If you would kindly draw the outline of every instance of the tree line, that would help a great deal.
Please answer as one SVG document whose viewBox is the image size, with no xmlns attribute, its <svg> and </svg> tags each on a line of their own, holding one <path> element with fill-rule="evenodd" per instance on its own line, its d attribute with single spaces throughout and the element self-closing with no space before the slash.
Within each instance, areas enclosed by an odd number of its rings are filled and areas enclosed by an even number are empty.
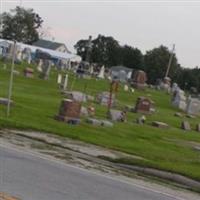
<svg viewBox="0 0 200 200">
<path fill-rule="evenodd" d="M 171 52 L 168 48 L 162 45 L 158 47 L 152 49 L 143 54 L 139 48 L 133 47 L 129 45 L 120 45 L 118 41 L 111 36 L 105 36 L 100 34 L 96 38 L 82 39 L 77 42 L 74 46 L 77 52 L 77 54 L 81 56 L 83 60 L 91 63 L 95 63 L 100 65 L 104 65 L 107 67 L 122 65 L 131 68 L 135 70 L 144 70 L 147 74 L 149 84 L 155 84 L 157 79 L 161 79 L 164 78 Z M 41 34 L 43 19 L 32 9 L 26 9 L 22 7 L 17 7 L 7 12 L 5 12 L 0 15 L 0 38 L 6 39 L 13 40 L 27 44 L 31 44 L 39 39 L 43 33 Z M 169 77 L 173 80 L 171 81 L 178 83 L 181 88 L 189 90 L 191 87 L 195 87 L 200 92 L 200 69 L 197 67 L 192 69 L 190 68 L 185 68 L 179 64 L 178 60 L 175 54 L 174 55 L 169 73 Z"/>
</svg>

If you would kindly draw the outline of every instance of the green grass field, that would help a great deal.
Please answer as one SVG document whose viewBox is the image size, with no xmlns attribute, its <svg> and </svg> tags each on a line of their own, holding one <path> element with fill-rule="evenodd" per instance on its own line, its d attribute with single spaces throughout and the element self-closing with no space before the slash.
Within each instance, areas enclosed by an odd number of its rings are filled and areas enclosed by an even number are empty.
<svg viewBox="0 0 200 200">
<path fill-rule="evenodd" d="M 194 150 L 193 145 L 200 146 L 200 133 L 193 131 L 186 132 L 180 129 L 180 125 L 183 118 L 175 117 L 174 113 L 178 111 L 172 107 L 170 101 L 170 96 L 164 92 L 147 89 L 145 92 L 139 91 L 135 91 L 135 93 L 123 92 L 123 86 L 120 86 L 117 96 L 120 106 L 127 105 L 133 106 L 138 96 L 149 96 L 155 103 L 156 113 L 152 115 L 147 115 L 147 124 L 143 125 L 136 124 L 135 119 L 141 114 L 133 113 L 128 113 L 128 123 L 115 123 L 113 128 L 95 127 L 86 123 L 84 119 L 80 125 L 76 126 L 70 125 L 54 120 L 54 116 L 58 113 L 60 103 L 63 98 L 56 83 L 56 79 L 57 75 L 56 71 L 52 71 L 49 80 L 43 80 L 39 79 L 37 73 L 33 79 L 24 77 L 23 73 L 14 76 L 13 99 L 15 103 L 11 110 L 11 116 L 7 119 L 5 106 L 0 105 L 0 127 L 25 129 L 30 130 L 35 130 L 48 132 L 80 140 L 142 157 L 143 159 L 128 160 L 127 162 L 139 165 L 143 165 L 165 170 L 179 173 L 200 181 L 200 151 Z M 104 80 L 88 80 L 78 79 L 74 84 L 73 90 L 83 91 L 87 82 L 87 94 L 94 95 L 101 91 L 108 91 L 109 87 L 109 83 Z M 8 83 L 10 71 L 3 69 L 3 63 L 0 63 L 0 97 L 7 97 Z M 97 118 L 105 118 L 106 114 L 107 108 L 94 103 Z M 170 125 L 170 129 L 159 129 L 151 126 L 151 122 L 155 120 L 165 122 Z M 186 118 L 190 122 L 193 129 L 198 122 L 200 122 L 200 118 L 190 119 Z M 22 71 L 24 67 L 29 65 L 24 64 L 15 66 L 15 70 Z M 73 76 L 71 74 L 69 84 L 69 88 L 72 83 Z"/>
</svg>

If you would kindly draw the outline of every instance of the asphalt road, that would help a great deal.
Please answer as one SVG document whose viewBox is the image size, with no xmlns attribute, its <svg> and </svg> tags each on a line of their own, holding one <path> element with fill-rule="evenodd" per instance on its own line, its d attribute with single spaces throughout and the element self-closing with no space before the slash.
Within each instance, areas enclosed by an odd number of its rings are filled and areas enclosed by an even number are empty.
<svg viewBox="0 0 200 200">
<path fill-rule="evenodd" d="M 25 152 L 21 152 L 6 148 L 0 146 L 0 192 L 5 192 L 16 196 L 23 200 L 173 200 L 174 198 L 130 184 L 123 181 L 100 175 L 68 165 L 40 158 L 40 157 L 29 154 Z"/>
</svg>

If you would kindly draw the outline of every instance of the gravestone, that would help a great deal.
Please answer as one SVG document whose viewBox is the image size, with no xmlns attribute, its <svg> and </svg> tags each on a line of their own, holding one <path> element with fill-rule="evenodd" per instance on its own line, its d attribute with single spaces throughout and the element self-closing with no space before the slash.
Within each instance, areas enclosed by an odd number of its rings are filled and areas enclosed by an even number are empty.
<svg viewBox="0 0 200 200">
<path fill-rule="evenodd" d="M 66 90 L 68 85 L 68 74 L 66 74 L 64 79 L 63 86 L 63 90 Z"/>
<path fill-rule="evenodd" d="M 107 120 L 101 120 L 101 125 L 105 127 L 113 127 L 113 123 Z"/>
<path fill-rule="evenodd" d="M 100 70 L 98 76 L 97 74 L 97 78 L 104 79 L 105 75 L 104 77 L 105 69 L 104 65 L 103 65 Z"/>
<path fill-rule="evenodd" d="M 165 128 L 169 128 L 169 125 L 163 122 L 155 121 L 151 123 L 153 124 L 152 125 L 155 127 L 164 129 Z"/>
<path fill-rule="evenodd" d="M 51 61 L 49 60 L 43 60 L 42 70 L 41 77 L 42 79 L 46 80 L 50 77 L 49 76 L 51 69 Z"/>
<path fill-rule="evenodd" d="M 34 70 L 31 68 L 28 67 L 24 69 L 24 76 L 29 78 L 33 78 L 34 74 Z"/>
<path fill-rule="evenodd" d="M 39 72 L 43 72 L 42 71 L 43 60 L 41 59 L 39 59 L 37 67 L 36 67 Z"/>
<path fill-rule="evenodd" d="M 186 106 L 187 106 L 186 102 L 186 98 L 185 94 L 183 90 L 179 89 L 180 90 L 176 90 L 173 94 L 172 99 L 172 105 L 184 111 L 186 110 Z"/>
<path fill-rule="evenodd" d="M 200 132 L 200 124 L 199 122 L 196 126 L 196 131 L 199 132 Z"/>
<path fill-rule="evenodd" d="M 190 131 L 191 129 L 190 125 L 188 121 L 183 121 L 181 124 L 181 128 L 184 130 Z"/>
<path fill-rule="evenodd" d="M 62 82 L 62 74 L 58 74 L 57 79 L 57 84 L 59 84 L 59 86 Z"/>
<path fill-rule="evenodd" d="M 7 107 L 9 100 L 6 98 L 4 98 L 0 97 L 0 104 L 2 105 L 6 105 Z M 10 104 L 13 105 L 13 100 L 10 100 Z"/>
<path fill-rule="evenodd" d="M 136 119 L 136 123 L 140 124 L 144 124 L 146 120 L 146 117 L 143 115 L 141 116 Z"/>
<path fill-rule="evenodd" d="M 128 85 L 124 85 L 124 91 L 128 91 L 129 89 Z"/>
<path fill-rule="evenodd" d="M 188 101 L 186 109 L 186 112 L 191 115 L 199 115 L 200 113 L 200 100 L 199 100 L 195 98 L 189 98 Z"/>
<path fill-rule="evenodd" d="M 165 77 L 162 82 L 162 80 L 161 79 L 159 84 L 158 87 L 163 90 L 168 92 L 169 94 L 171 90 L 171 79 L 169 77 Z"/>
<path fill-rule="evenodd" d="M 88 106 L 87 110 L 89 115 L 92 116 L 96 115 L 95 114 L 95 107 L 91 106 Z"/>
<path fill-rule="evenodd" d="M 177 112 L 174 114 L 174 116 L 179 117 L 183 117 L 183 115 L 181 113 Z"/>
<path fill-rule="evenodd" d="M 137 100 L 135 108 L 135 112 L 149 114 L 151 112 L 152 102 L 149 98 L 143 97 L 139 97 Z"/>
<path fill-rule="evenodd" d="M 100 120 L 93 118 L 88 118 L 87 121 L 87 123 L 89 123 L 96 126 L 101 126 L 102 123 L 101 120 Z"/>
<path fill-rule="evenodd" d="M 96 99 L 97 103 L 101 104 L 102 105 L 108 106 L 108 105 L 110 101 L 110 93 L 108 92 L 103 92 L 98 94 Z M 113 92 L 112 96 L 111 105 L 112 107 L 114 105 L 116 101 L 115 99 L 115 95 Z"/>
<path fill-rule="evenodd" d="M 81 109 L 81 116 L 86 117 L 90 116 L 89 115 L 88 111 L 86 107 L 82 106 Z"/>
<path fill-rule="evenodd" d="M 70 99 L 63 99 L 60 106 L 59 113 L 56 117 L 57 120 L 64 121 L 66 122 L 71 119 L 79 119 L 81 111 L 81 104 L 78 102 L 74 101 Z"/>
<path fill-rule="evenodd" d="M 24 50 L 22 52 L 22 57 L 21 55 L 22 59 L 23 60 L 24 60 L 28 62 L 29 65 L 31 62 L 32 57 L 31 56 L 31 49 L 29 48 L 24 48 Z"/>
<path fill-rule="evenodd" d="M 109 119 L 111 119 L 113 121 L 125 122 L 126 120 L 126 112 L 124 111 L 114 110 L 110 110 L 108 114 Z"/>
<path fill-rule="evenodd" d="M 171 90 L 172 94 L 173 94 L 180 90 L 180 89 L 177 83 L 173 83 Z"/>
<path fill-rule="evenodd" d="M 146 73 L 145 72 L 141 70 L 138 70 L 134 72 L 133 75 L 132 83 L 133 87 L 137 88 L 138 89 L 144 89 L 146 85 L 147 77 Z"/>
<path fill-rule="evenodd" d="M 77 102 L 86 102 L 87 101 L 86 94 L 83 93 L 78 91 L 71 91 L 73 92 L 68 92 L 67 94 L 68 98 L 69 98 Z"/>
</svg>

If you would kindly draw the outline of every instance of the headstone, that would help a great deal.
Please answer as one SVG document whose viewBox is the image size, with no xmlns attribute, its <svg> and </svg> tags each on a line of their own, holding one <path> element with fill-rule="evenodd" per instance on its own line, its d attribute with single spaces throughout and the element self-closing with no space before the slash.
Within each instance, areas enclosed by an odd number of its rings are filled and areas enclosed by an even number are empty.
<svg viewBox="0 0 200 200">
<path fill-rule="evenodd" d="M 24 48 L 24 50 L 22 52 L 22 59 L 28 62 L 29 65 L 31 62 L 32 57 L 31 56 L 31 49 L 29 48 Z"/>
<path fill-rule="evenodd" d="M 57 84 L 59 84 L 59 86 L 62 82 L 62 74 L 58 74 L 57 80 Z"/>
<path fill-rule="evenodd" d="M 144 97 L 139 97 L 137 100 L 135 108 L 135 112 L 142 113 L 144 113 L 149 114 L 151 110 L 152 105 L 152 101 L 148 98 Z"/>
<path fill-rule="evenodd" d="M 174 114 L 174 116 L 179 117 L 183 117 L 183 115 L 181 113 L 177 112 Z"/>
<path fill-rule="evenodd" d="M 200 124 L 199 122 L 196 126 L 196 131 L 199 132 L 200 132 Z"/>
<path fill-rule="evenodd" d="M 70 119 L 79 119 L 81 111 L 81 104 L 78 102 L 74 101 L 70 99 L 63 99 L 60 106 L 59 113 L 56 117 L 57 120 L 58 118 L 58 120 L 67 122 Z"/>
<path fill-rule="evenodd" d="M 171 90 L 171 79 L 169 77 L 165 77 L 162 82 L 161 79 L 158 86 L 158 87 L 163 90 L 167 91 L 169 94 Z"/>
<path fill-rule="evenodd" d="M 95 107 L 91 106 L 90 105 L 87 109 L 88 113 L 90 116 L 94 116 L 95 114 Z"/>
<path fill-rule="evenodd" d="M 163 122 L 155 121 L 151 123 L 153 124 L 152 125 L 156 127 L 164 129 L 165 128 L 169 128 L 169 125 Z"/>
<path fill-rule="evenodd" d="M 113 127 L 113 123 L 107 120 L 101 120 L 101 125 L 105 127 Z"/>
<path fill-rule="evenodd" d="M 183 121 L 181 124 L 181 128 L 184 130 L 190 131 L 191 129 L 190 125 L 188 121 Z"/>
<path fill-rule="evenodd" d="M 44 78 L 42 79 L 46 80 L 50 77 L 49 76 L 51 69 L 51 62 L 48 60 L 44 60 L 43 63 L 42 67 L 42 71 L 41 78 Z"/>
<path fill-rule="evenodd" d="M 74 91 L 66 93 L 68 97 L 69 98 L 77 102 L 86 102 L 87 101 L 86 94 L 83 93 L 78 91 Z"/>
<path fill-rule="evenodd" d="M 28 67 L 24 69 L 24 76 L 29 78 L 33 78 L 34 74 L 34 70 L 31 68 Z"/>
<path fill-rule="evenodd" d="M 110 110 L 108 114 L 109 119 L 111 119 L 113 121 L 125 122 L 126 120 L 126 112 L 125 111 L 111 110 Z"/>
<path fill-rule="evenodd" d="M 176 90 L 173 94 L 172 101 L 172 105 L 184 111 L 186 110 L 186 98 L 185 94 L 183 90 L 179 89 L 180 90 Z"/>
<path fill-rule="evenodd" d="M 87 121 L 87 123 L 93 124 L 91 125 L 101 126 L 102 123 L 101 120 L 96 119 L 92 118 L 88 118 Z"/>
<path fill-rule="evenodd" d="M 180 90 L 180 89 L 177 83 L 173 83 L 171 90 L 172 94 L 173 94 Z"/>
<path fill-rule="evenodd" d="M 88 111 L 86 107 L 82 106 L 81 109 L 81 116 L 86 117 L 90 116 L 89 115 Z"/>
<path fill-rule="evenodd" d="M 109 127 L 113 127 L 113 123 L 107 120 L 101 120 L 93 118 L 88 118 L 86 122 L 95 126 L 100 126 Z"/>
<path fill-rule="evenodd" d="M 189 98 L 188 101 L 186 109 L 186 112 L 191 115 L 199 115 L 200 113 L 200 100 L 199 100 L 195 98 Z"/>
<path fill-rule="evenodd" d="M 68 74 L 66 74 L 65 77 L 63 85 L 63 90 L 66 90 L 67 89 L 68 81 Z"/>
<path fill-rule="evenodd" d="M 21 73 L 19 71 L 15 70 L 13 70 L 14 75 L 19 75 Z"/>
<path fill-rule="evenodd" d="M 104 65 L 103 65 L 100 70 L 99 75 L 98 73 L 97 78 L 104 79 L 105 68 Z"/>
<path fill-rule="evenodd" d="M 42 72 L 42 70 L 43 60 L 41 59 L 40 58 L 37 66 L 37 70 L 40 72 Z"/>
<path fill-rule="evenodd" d="M 95 99 L 95 97 L 90 95 L 86 95 L 86 99 L 89 101 L 94 101 Z"/>
<path fill-rule="evenodd" d="M 108 105 L 110 101 L 110 93 L 108 92 L 103 92 L 99 94 L 98 93 L 96 100 L 98 101 L 96 102 L 102 105 L 108 106 Z M 112 107 L 114 105 L 116 101 L 115 99 L 115 95 L 113 92 L 112 96 L 111 105 Z"/>
<path fill-rule="evenodd" d="M 145 72 L 141 70 L 138 70 L 133 73 L 133 78 L 132 83 L 133 87 L 137 88 L 138 89 L 144 89 L 146 85 L 147 77 L 146 73 Z"/>
<path fill-rule="evenodd" d="M 129 89 L 128 85 L 124 85 L 124 91 L 128 91 Z"/>
<path fill-rule="evenodd" d="M 67 123 L 72 125 L 76 125 L 80 124 L 80 119 L 76 118 L 71 118 L 67 120 Z"/>
<path fill-rule="evenodd" d="M 146 117 L 143 115 L 141 116 L 136 119 L 136 123 L 140 124 L 144 124 L 146 120 Z"/>
<path fill-rule="evenodd" d="M 9 101 L 7 98 L 4 98 L 0 97 L 0 104 L 5 105 L 7 106 Z M 13 101 L 11 100 L 10 99 L 10 104 L 13 105 Z"/>
</svg>

